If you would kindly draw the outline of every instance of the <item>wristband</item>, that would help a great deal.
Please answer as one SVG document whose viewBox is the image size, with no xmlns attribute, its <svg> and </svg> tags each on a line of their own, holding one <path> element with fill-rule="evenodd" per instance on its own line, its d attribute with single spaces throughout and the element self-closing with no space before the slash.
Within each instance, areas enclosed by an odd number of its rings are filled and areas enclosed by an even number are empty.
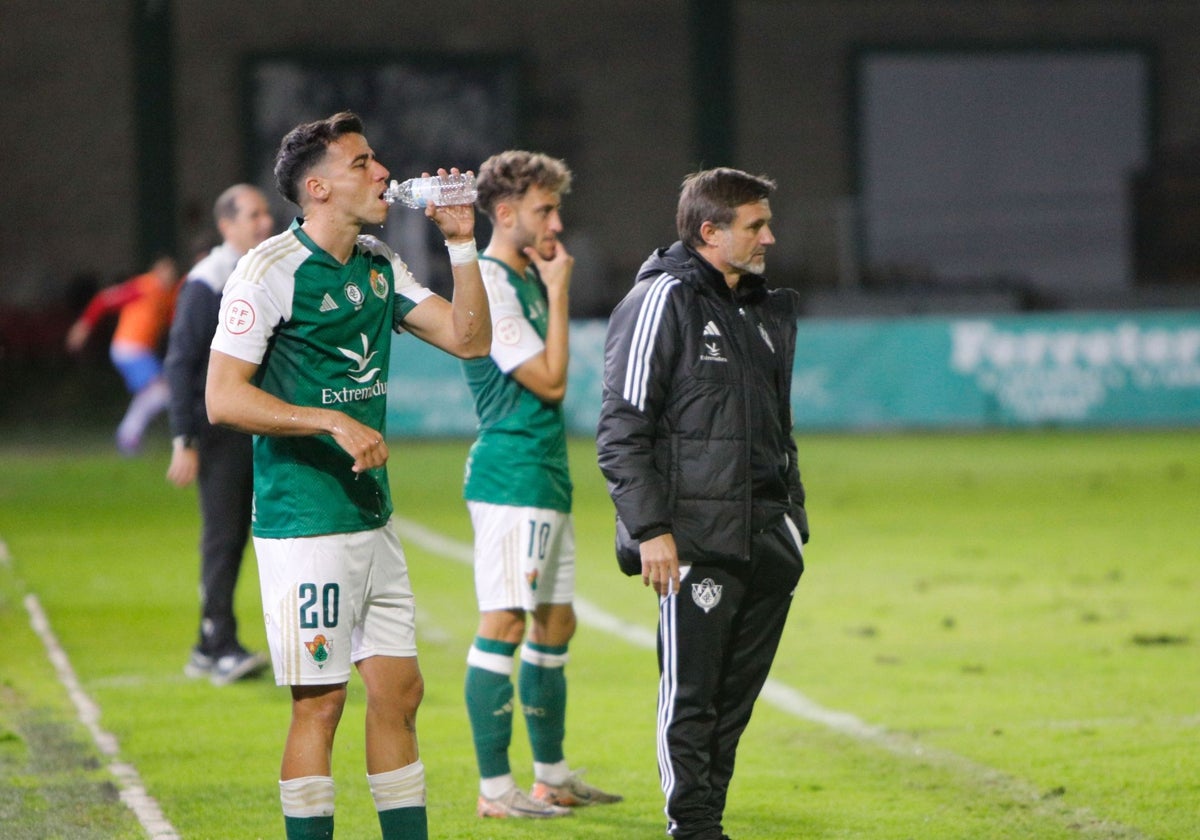
<svg viewBox="0 0 1200 840">
<path fill-rule="evenodd" d="M 478 254 L 475 240 L 473 239 L 460 242 L 445 242 L 448 252 L 451 265 L 463 265 L 468 264 L 477 260 Z"/>
</svg>

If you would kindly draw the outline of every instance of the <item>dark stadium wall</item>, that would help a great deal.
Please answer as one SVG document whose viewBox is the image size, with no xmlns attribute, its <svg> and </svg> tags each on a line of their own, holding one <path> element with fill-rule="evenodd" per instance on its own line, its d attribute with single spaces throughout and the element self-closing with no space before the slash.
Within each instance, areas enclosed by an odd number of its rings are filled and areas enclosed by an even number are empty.
<svg viewBox="0 0 1200 840">
<path fill-rule="evenodd" d="M 157 3 L 29 4 L 0 0 L 5 37 L 0 40 L 0 96 L 5 103 L 0 226 L 0 255 L 5 265 L 0 308 L 61 301 L 82 275 L 114 279 L 137 268 L 147 237 L 147 212 L 169 213 L 179 249 L 207 227 L 212 200 L 223 187 L 246 176 L 244 73 L 248 56 L 263 54 L 421 56 L 440 61 L 485 55 L 516 56 L 522 68 L 520 141 L 567 158 L 577 177 L 566 207 L 569 240 L 578 253 L 577 315 L 597 314 L 616 299 L 649 249 L 672 240 L 674 199 L 681 176 L 700 166 L 730 164 L 774 176 L 782 186 L 774 207 L 779 221 L 771 272 L 775 280 L 806 289 L 837 289 L 848 281 L 846 244 L 853 239 L 851 56 L 863 46 L 1036 45 L 1049 49 L 1120 43 L 1146 47 L 1155 58 L 1153 161 L 1186 153 L 1200 142 L 1200 103 L 1192 91 L 1200 70 L 1200 5 L 1182 0 L 1140 4 L 1079 0 L 1050 4 L 1035 0 L 999 0 L 984 4 L 939 0 L 737 0 L 728 2 L 622 0 L 601 4 L 572 0 L 541 6 L 416 0 L 393 4 L 355 0 L 298 8 L 278 0 L 171 3 L 171 89 L 165 114 L 137 96 L 138 60 L 136 15 Z M 694 44 L 722 45 L 696 36 L 696 21 L 714 8 L 729 17 L 728 79 L 728 130 L 698 135 Z M 170 122 L 172 210 L 154 210 L 154 179 L 145 173 L 138 139 L 154 119 Z M 703 160 L 698 150 L 727 149 L 731 160 Z"/>
</svg>

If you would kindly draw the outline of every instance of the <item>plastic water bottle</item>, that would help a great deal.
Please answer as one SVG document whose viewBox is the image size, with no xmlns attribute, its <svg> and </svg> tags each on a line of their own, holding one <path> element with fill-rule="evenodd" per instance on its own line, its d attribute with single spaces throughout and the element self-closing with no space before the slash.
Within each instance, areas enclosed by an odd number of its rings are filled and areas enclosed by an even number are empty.
<svg viewBox="0 0 1200 840">
<path fill-rule="evenodd" d="M 400 182 L 393 180 L 385 191 L 383 198 L 391 205 L 398 201 L 408 207 L 422 209 L 430 202 L 440 206 L 465 205 L 474 203 L 477 196 L 474 174 L 466 173 L 410 179 Z"/>
</svg>

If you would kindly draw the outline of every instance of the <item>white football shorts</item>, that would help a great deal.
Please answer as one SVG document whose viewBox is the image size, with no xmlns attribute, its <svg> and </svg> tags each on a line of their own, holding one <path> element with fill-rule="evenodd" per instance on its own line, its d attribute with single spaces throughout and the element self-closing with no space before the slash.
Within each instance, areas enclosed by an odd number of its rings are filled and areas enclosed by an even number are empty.
<svg viewBox="0 0 1200 840">
<path fill-rule="evenodd" d="M 281 539 L 253 538 L 258 563 L 267 637 L 277 685 L 314 685 L 347 683 L 352 664 L 374 655 L 416 657 L 414 599 L 402 547 L 390 523 L 380 528 L 361 532 Z"/>
<path fill-rule="evenodd" d="M 533 610 L 540 604 L 564 604 L 573 602 L 575 579 L 575 540 L 571 514 L 542 508 L 510 506 L 474 501 L 467 502 L 474 529 L 474 561 L 476 592 L 480 611 L 511 609 Z"/>
</svg>

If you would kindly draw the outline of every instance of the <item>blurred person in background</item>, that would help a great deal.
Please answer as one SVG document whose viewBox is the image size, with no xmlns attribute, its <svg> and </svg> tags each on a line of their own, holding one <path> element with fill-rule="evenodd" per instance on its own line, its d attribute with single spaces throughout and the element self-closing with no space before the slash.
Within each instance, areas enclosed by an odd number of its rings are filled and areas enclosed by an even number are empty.
<svg viewBox="0 0 1200 840">
<path fill-rule="evenodd" d="M 239 642 L 234 607 L 234 594 L 250 529 L 253 479 L 251 436 L 208 423 L 204 394 L 210 346 L 216 330 L 222 291 L 240 257 L 271 235 L 273 223 L 266 197 L 254 186 L 239 184 L 227 188 L 214 203 L 214 218 L 222 240 L 190 270 L 178 296 L 175 317 L 170 329 L 164 368 L 170 394 L 168 416 L 172 434 L 172 454 L 166 478 L 179 488 L 197 482 L 201 518 L 200 565 L 201 618 L 198 640 L 183 671 L 191 678 L 209 678 L 214 685 L 224 685 L 261 672 L 270 662 L 264 654 L 248 652 Z"/>
<path fill-rule="evenodd" d="M 492 221 L 492 237 L 479 262 L 492 318 L 492 342 L 489 357 L 462 362 L 480 426 L 466 465 L 464 493 L 474 529 L 475 586 L 480 613 L 477 634 L 468 653 L 465 695 L 480 776 L 479 817 L 547 818 L 570 815 L 569 807 L 620 801 L 620 797 L 587 785 L 563 755 L 567 693 L 564 669 L 576 623 L 574 610 L 575 548 L 563 403 L 567 385 L 570 278 L 574 261 L 560 240 L 562 195 L 570 190 L 571 174 L 564 162 L 545 155 L 515 150 L 494 155 L 479 167 L 477 205 Z M 517 686 L 534 760 L 534 783 L 528 795 L 516 785 L 508 755 L 513 733 L 514 659 L 520 647 Z"/>
<path fill-rule="evenodd" d="M 179 270 L 174 257 L 160 254 L 153 262 L 148 271 L 97 293 L 67 332 L 66 345 L 69 352 L 77 353 L 83 348 L 96 325 L 107 316 L 118 312 L 118 320 L 110 345 L 110 359 L 133 397 L 116 433 L 116 445 L 123 455 L 136 455 L 140 450 L 145 430 L 153 419 L 167 407 L 169 392 L 158 351 L 172 320 L 178 291 Z"/>
<path fill-rule="evenodd" d="M 724 167 L 690 175 L 683 182 L 677 209 L 678 242 L 654 252 L 640 269 L 634 286 L 612 313 L 606 339 L 603 396 L 597 439 L 598 461 L 617 511 L 617 550 L 622 570 L 652 585 L 659 597 L 658 757 L 669 834 L 680 840 L 726 840 L 722 822 L 738 744 L 769 672 L 804 565 L 802 544 L 809 536 L 789 399 L 800 297 L 794 290 L 765 287 L 766 250 L 773 242 L 769 197 L 776 185 L 770 180 Z"/>
</svg>

